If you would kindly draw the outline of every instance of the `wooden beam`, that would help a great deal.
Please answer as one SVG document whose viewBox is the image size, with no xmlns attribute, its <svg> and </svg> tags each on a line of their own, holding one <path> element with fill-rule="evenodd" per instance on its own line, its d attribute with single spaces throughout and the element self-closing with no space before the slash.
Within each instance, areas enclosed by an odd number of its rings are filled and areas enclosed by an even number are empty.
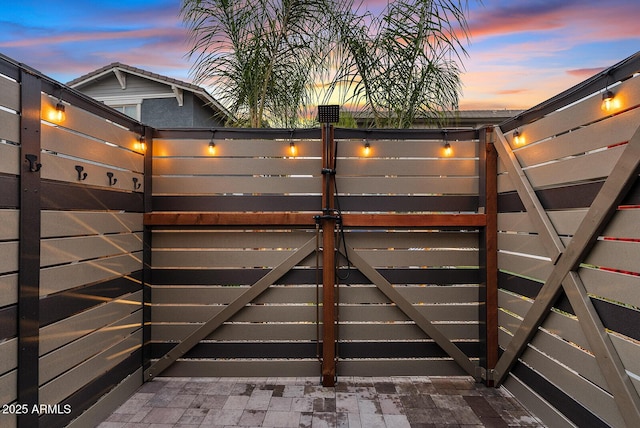
<svg viewBox="0 0 640 428">
<path fill-rule="evenodd" d="M 126 90 L 126 74 L 124 73 L 119 69 L 113 69 L 113 72 L 117 79 L 119 83 L 122 90 Z"/>
<path fill-rule="evenodd" d="M 335 259 L 336 255 L 335 242 L 335 233 L 337 216 L 335 210 L 335 142 L 333 136 L 333 126 L 325 123 L 322 127 L 322 142 L 323 150 L 322 163 L 323 167 L 322 186 L 322 199 L 323 215 L 317 218 L 322 228 L 323 244 L 323 318 L 322 367 L 321 371 L 323 387 L 335 387 L 336 371 L 336 307 L 335 292 L 336 278 Z"/>
<path fill-rule="evenodd" d="M 498 339 L 498 294 L 497 217 L 497 153 L 492 141 L 488 141 L 493 134 L 491 129 L 486 131 L 485 138 L 484 169 L 484 205 L 486 217 L 486 225 L 481 234 L 482 238 L 481 247 L 483 269 L 484 291 L 483 299 L 485 304 L 484 316 L 485 348 L 485 367 L 488 373 L 492 374 L 498 359 L 499 344 Z M 489 375 L 485 380 L 487 386 L 494 386 L 493 376 Z"/>
<path fill-rule="evenodd" d="M 256 213 L 240 212 L 157 212 L 144 214 L 144 226 L 285 226 L 315 226 L 314 217 L 321 214 L 320 212 L 260 212 Z M 486 214 L 364 214 L 352 213 L 350 214 L 342 214 L 343 225 L 349 227 L 468 227 L 472 228 L 485 226 Z"/>
<path fill-rule="evenodd" d="M 184 103 L 184 101 L 183 90 L 179 88 L 172 84 L 171 88 L 178 103 L 178 106 L 182 107 Z"/>
</svg>

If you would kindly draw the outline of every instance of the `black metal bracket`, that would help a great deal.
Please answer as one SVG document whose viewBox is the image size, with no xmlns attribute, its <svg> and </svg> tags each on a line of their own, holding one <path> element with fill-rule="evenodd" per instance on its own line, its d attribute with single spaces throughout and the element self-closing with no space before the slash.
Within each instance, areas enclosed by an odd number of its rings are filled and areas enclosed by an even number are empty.
<svg viewBox="0 0 640 428">
<path fill-rule="evenodd" d="M 139 181 L 137 177 L 134 177 L 132 178 L 133 182 L 133 186 L 134 190 L 139 190 L 142 184 L 143 183 L 139 183 Z"/>
<path fill-rule="evenodd" d="M 336 175 L 336 169 L 324 168 L 321 171 L 322 174 L 325 175 L 327 174 L 332 175 Z"/>
<path fill-rule="evenodd" d="M 116 184 L 118 179 L 114 178 L 114 174 L 111 172 L 107 172 L 106 174 L 109 179 L 109 185 L 112 186 Z"/>
<path fill-rule="evenodd" d="M 321 215 L 317 215 L 313 217 L 316 223 L 318 224 L 323 220 L 335 220 L 339 225 L 342 221 L 342 217 L 341 215 L 329 214 L 325 214 Z"/>
<path fill-rule="evenodd" d="M 38 156 L 33 154 L 26 154 L 25 157 L 26 159 L 29 163 L 29 171 L 32 172 L 37 172 L 41 170 L 42 164 L 37 162 L 38 158 Z"/>
<path fill-rule="evenodd" d="M 87 177 L 88 174 L 85 171 L 83 174 L 84 168 L 84 167 L 80 165 L 76 165 L 75 168 L 77 172 L 79 181 L 84 181 Z"/>
</svg>

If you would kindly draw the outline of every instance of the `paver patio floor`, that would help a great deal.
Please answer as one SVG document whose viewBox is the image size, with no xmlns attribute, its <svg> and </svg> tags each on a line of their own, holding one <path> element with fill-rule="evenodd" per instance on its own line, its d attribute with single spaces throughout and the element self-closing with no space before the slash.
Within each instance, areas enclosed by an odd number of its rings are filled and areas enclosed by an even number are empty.
<svg viewBox="0 0 640 428">
<path fill-rule="evenodd" d="M 335 387 L 322 387 L 318 378 L 292 378 L 157 378 L 143 385 L 121 406 L 97 427 L 102 428 L 255 427 L 323 427 L 368 428 L 387 427 L 392 428 L 453 427 L 543 427 L 544 425 L 524 408 L 504 389 L 488 388 L 468 377 L 340 377 Z"/>
</svg>

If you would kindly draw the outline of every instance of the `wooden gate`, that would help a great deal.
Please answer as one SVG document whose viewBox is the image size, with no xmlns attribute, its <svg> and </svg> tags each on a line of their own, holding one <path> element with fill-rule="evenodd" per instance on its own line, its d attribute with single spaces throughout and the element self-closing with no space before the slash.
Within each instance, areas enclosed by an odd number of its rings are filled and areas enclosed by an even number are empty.
<svg viewBox="0 0 640 428">
<path fill-rule="evenodd" d="M 153 211 L 144 220 L 149 229 L 152 262 L 148 316 L 151 328 L 150 365 L 146 372 L 147 379 L 163 373 L 179 376 L 321 376 L 330 385 L 336 375 L 436 375 L 469 374 L 480 377 L 485 358 L 485 290 L 480 248 L 485 247 L 486 203 L 479 195 L 485 188 L 485 156 L 475 131 L 414 130 L 389 132 L 335 131 L 327 126 L 322 133 L 318 130 L 292 131 L 229 130 L 209 131 L 159 131 L 153 141 Z"/>
</svg>

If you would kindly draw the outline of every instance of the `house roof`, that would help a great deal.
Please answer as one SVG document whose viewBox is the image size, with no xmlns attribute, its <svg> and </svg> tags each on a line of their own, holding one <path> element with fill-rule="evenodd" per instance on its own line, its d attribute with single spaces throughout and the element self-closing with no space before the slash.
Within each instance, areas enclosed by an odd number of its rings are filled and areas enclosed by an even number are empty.
<svg viewBox="0 0 640 428">
<path fill-rule="evenodd" d="M 204 101 L 223 116 L 232 118 L 232 114 L 218 101 L 202 87 L 183 81 L 118 62 L 115 62 L 79 77 L 67 83 L 67 87 L 78 88 L 98 79 L 110 73 L 114 73 L 120 82 L 124 85 L 121 76 L 123 72 L 144 78 L 170 86 L 178 98 L 180 97 L 179 92 L 185 90 L 193 93 Z"/>
</svg>

